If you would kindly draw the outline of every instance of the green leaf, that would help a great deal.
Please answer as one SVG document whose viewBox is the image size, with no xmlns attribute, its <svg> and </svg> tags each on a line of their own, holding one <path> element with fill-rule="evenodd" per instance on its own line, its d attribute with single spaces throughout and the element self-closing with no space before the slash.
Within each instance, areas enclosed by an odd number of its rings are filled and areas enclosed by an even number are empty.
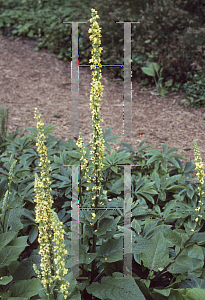
<svg viewBox="0 0 205 300">
<path fill-rule="evenodd" d="M 101 218 L 100 217 L 98 224 L 97 232 L 94 233 L 97 235 L 104 235 L 108 232 L 114 230 L 112 229 L 116 228 L 116 222 L 114 218 L 112 217 L 114 219 L 103 218 L 105 217 Z"/>
<path fill-rule="evenodd" d="M 158 205 L 154 205 L 153 207 L 156 212 L 161 216 L 161 211 L 159 206 Z"/>
<path fill-rule="evenodd" d="M 4 276 L 0 278 L 0 285 L 6 285 L 10 282 L 11 282 L 13 278 L 10 274 L 10 276 Z"/>
<path fill-rule="evenodd" d="M 204 298 L 205 300 L 205 291 L 204 289 L 195 288 L 191 289 L 188 289 L 184 290 L 184 288 L 182 293 L 182 290 L 178 290 L 178 293 L 182 294 L 184 292 L 186 293 L 184 299 L 189 300 L 203 299 Z"/>
<path fill-rule="evenodd" d="M 137 220 L 135 219 L 133 219 L 132 224 L 132 229 L 134 229 L 137 234 L 140 234 L 141 228 Z"/>
<path fill-rule="evenodd" d="M 169 214 L 171 210 L 175 205 L 176 204 L 176 200 L 171 200 L 173 201 L 169 201 L 165 206 L 163 213 L 163 219 L 165 219 L 165 220 L 169 218 Z"/>
<path fill-rule="evenodd" d="M 34 30 L 30 30 L 28 34 L 28 37 L 32 38 L 34 35 Z M 15 32 L 13 30 L 13 34 L 14 33 L 18 32 L 16 29 Z"/>
<path fill-rule="evenodd" d="M 121 193 L 124 189 L 123 179 L 121 178 L 117 180 L 114 184 L 110 185 L 109 184 L 108 182 L 110 192 L 115 193 L 119 195 L 121 194 Z"/>
<path fill-rule="evenodd" d="M 85 264 L 89 264 L 97 257 L 98 253 L 87 253 L 87 249 L 88 247 L 84 245 L 80 244 L 79 249 L 79 255 L 80 263 Z"/>
<path fill-rule="evenodd" d="M 155 228 L 158 222 L 158 220 L 156 220 L 152 221 L 154 220 L 150 220 L 146 221 L 146 222 L 144 226 L 143 235 L 145 237 L 147 237 L 150 232 Z"/>
<path fill-rule="evenodd" d="M 147 162 L 147 164 L 150 164 L 155 161 L 161 161 L 162 159 L 162 154 L 161 153 L 156 155 L 155 155 L 150 158 Z"/>
<path fill-rule="evenodd" d="M 155 77 L 155 71 L 151 68 L 145 67 L 143 67 L 141 68 L 144 73 L 149 76 Z"/>
<path fill-rule="evenodd" d="M 101 283 L 94 282 L 88 287 L 86 287 L 87 292 L 100 299 L 121 300 L 129 299 L 130 300 L 146 300 L 144 296 L 140 290 L 138 286 L 132 277 L 128 278 L 120 279 L 115 278 L 118 277 L 123 277 L 123 274 L 118 272 L 113 272 L 112 277 L 110 276 L 103 277 L 101 280 Z"/>
<path fill-rule="evenodd" d="M 23 298 L 27 299 L 38 294 L 38 289 L 40 284 L 40 280 L 39 278 L 35 278 L 33 279 L 28 280 L 24 280 L 15 283 L 10 286 L 9 289 L 12 294 L 12 299 L 14 296 L 15 300 L 17 296 L 19 299 L 23 299 Z"/>
<path fill-rule="evenodd" d="M 133 237 L 132 253 L 135 254 L 140 254 L 147 251 L 154 246 L 154 243 L 151 241 L 140 236 L 135 236 L 137 237 Z"/>
<path fill-rule="evenodd" d="M 14 238 L 18 233 L 19 232 L 9 231 L 8 232 L 2 233 L 0 235 L 0 250 L 6 246 L 6 245 L 10 243 L 10 241 L 14 239 Z"/>
<path fill-rule="evenodd" d="M 160 188 L 160 180 L 159 175 L 155 172 L 153 172 L 151 176 L 152 180 L 154 181 L 156 186 L 159 191 Z"/>
<path fill-rule="evenodd" d="M 134 183 L 136 186 L 134 192 L 133 192 L 137 197 L 142 196 L 147 199 L 153 204 L 154 204 L 154 200 L 153 197 L 150 196 L 150 194 L 153 195 L 159 194 L 156 191 L 156 190 L 150 188 L 154 185 L 154 182 L 152 182 L 144 183 L 146 179 L 144 178 L 143 178 L 139 180 L 135 178 L 134 181 L 133 185 Z"/>
<path fill-rule="evenodd" d="M 126 148 L 118 150 L 118 152 L 121 152 L 125 150 L 128 151 L 133 152 L 135 155 L 136 152 L 134 148 L 129 144 L 124 142 L 119 142 L 121 145 L 126 147 Z"/>
<path fill-rule="evenodd" d="M 167 162 L 165 157 L 163 157 L 161 161 L 163 170 L 166 172 L 167 172 Z"/>
<path fill-rule="evenodd" d="M 171 243 L 172 246 L 176 246 L 176 245 L 181 248 L 182 246 L 182 239 L 180 234 L 175 230 L 168 229 L 164 231 L 163 234 L 166 240 L 170 243 Z"/>
<path fill-rule="evenodd" d="M 110 166 L 115 165 L 115 166 L 117 165 L 132 164 L 132 161 L 128 159 L 126 159 L 130 157 L 130 153 L 120 152 L 116 152 L 113 150 L 112 149 L 111 154 L 107 154 L 103 160 L 104 168 L 103 166 L 103 171 L 109 168 Z"/>
<path fill-rule="evenodd" d="M 29 242 L 32 244 L 36 239 L 38 235 L 38 226 L 33 226 L 30 231 L 29 234 Z"/>
<path fill-rule="evenodd" d="M 82 156 L 83 155 L 79 152 L 73 151 L 66 151 L 66 153 L 70 156 L 74 158 L 80 159 Z"/>
<path fill-rule="evenodd" d="M 153 146 L 155 144 L 152 144 L 146 145 L 142 147 L 142 146 L 145 142 L 147 140 L 143 140 L 140 144 L 137 149 L 137 153 L 138 152 L 142 155 L 144 155 L 145 150 L 144 152 L 143 150 L 148 148 L 149 147 Z"/>
<path fill-rule="evenodd" d="M 162 145 L 163 151 L 163 156 L 166 157 L 168 146 L 165 144 Z"/>
<path fill-rule="evenodd" d="M 111 133 L 112 129 L 110 126 L 109 129 L 108 128 L 104 134 L 104 130 L 102 126 L 103 137 L 105 144 L 105 145 L 110 152 L 112 151 L 112 150 L 109 144 L 108 143 L 108 142 L 113 143 L 119 143 L 119 141 L 114 140 L 117 138 L 121 138 L 121 136 L 112 136 L 108 137 L 108 135 Z"/>
<path fill-rule="evenodd" d="M 21 261 L 18 266 L 12 274 L 13 278 L 14 281 L 19 280 L 23 280 L 32 278 L 32 276 L 36 276 L 36 274 L 33 268 L 33 264 L 36 264 L 40 269 L 41 260 L 41 256 L 39 253 L 39 249 L 35 249 L 31 254 L 29 258 L 26 258 Z"/>
<path fill-rule="evenodd" d="M 35 223 L 35 217 L 33 216 L 33 212 L 27 209 L 24 209 L 23 217 L 24 216 L 25 217 L 34 223 Z"/>
<path fill-rule="evenodd" d="M 173 79 L 170 79 L 165 82 L 165 86 L 168 87 L 172 86 L 173 82 Z"/>
<path fill-rule="evenodd" d="M 175 175 L 171 177 L 166 180 L 165 185 L 166 188 L 170 185 L 174 183 L 174 182 L 179 180 L 182 176 L 182 174 L 178 174 L 180 175 Z M 180 188 L 180 186 L 177 187 Z"/>
<path fill-rule="evenodd" d="M 0 262 L 1 268 L 5 266 L 9 266 L 12 262 L 18 259 L 20 254 L 24 250 L 27 245 L 28 247 L 27 240 L 28 236 L 22 236 L 24 237 L 20 237 L 16 238 L 9 243 L 9 246 L 7 246 L 1 249 L 0 252 Z"/>
<path fill-rule="evenodd" d="M 154 246 L 148 251 L 142 253 L 141 256 L 144 266 L 151 270 L 158 271 L 158 268 L 164 268 L 166 260 L 169 258 L 169 252 L 167 244 L 162 232 L 158 232 L 157 234 L 150 239 L 150 241 L 154 243 Z"/>
<path fill-rule="evenodd" d="M 105 140 L 110 134 L 112 130 L 112 129 L 110 126 L 106 131 L 105 134 L 103 129 L 103 134 L 104 132 L 103 136 Z"/>
<path fill-rule="evenodd" d="M 116 166 L 112 166 L 111 169 L 114 173 L 118 174 L 118 167 Z"/>
<path fill-rule="evenodd" d="M 159 94 L 164 96 L 167 92 L 167 90 L 163 87 L 159 87 L 158 92 Z"/>
<path fill-rule="evenodd" d="M 151 67 L 156 71 L 157 75 L 160 67 L 157 63 L 153 62 L 152 61 L 149 65 L 148 63 L 148 67 Z M 158 76 L 159 78 L 159 75 Z"/>
<path fill-rule="evenodd" d="M 107 241 L 102 243 L 102 244 L 99 249 L 98 254 L 99 256 L 104 257 L 100 259 L 103 262 L 114 262 L 119 261 L 123 259 L 123 242 L 124 238 L 122 237 L 118 238 L 120 239 L 110 239 Z M 103 224 L 105 224 L 104 222 Z M 102 225 L 101 226 L 102 228 Z"/>
</svg>

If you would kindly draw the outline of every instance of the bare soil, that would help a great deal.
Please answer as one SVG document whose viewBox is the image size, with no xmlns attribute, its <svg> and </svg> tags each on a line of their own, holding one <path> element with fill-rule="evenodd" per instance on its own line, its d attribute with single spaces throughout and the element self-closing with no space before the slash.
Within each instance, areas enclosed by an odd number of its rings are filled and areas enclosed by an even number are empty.
<svg viewBox="0 0 205 300">
<path fill-rule="evenodd" d="M 52 134 L 58 138 L 67 141 L 69 137 L 73 137 L 71 130 L 71 63 L 59 60 L 56 55 L 44 49 L 39 51 L 34 51 L 35 45 L 33 40 L 16 38 L 10 39 L 0 34 L 0 105 L 6 105 L 9 109 L 9 121 L 8 126 L 10 134 L 15 131 L 22 117 L 27 115 L 20 125 L 24 131 L 29 126 L 36 127 L 36 119 L 34 119 L 34 108 L 37 107 L 45 125 L 51 124 L 57 124 L 56 131 Z M 169 93 L 163 100 L 160 96 L 152 95 L 150 90 L 144 90 L 142 86 L 133 80 L 132 87 L 132 136 L 127 137 L 123 136 L 123 81 L 119 82 L 115 81 L 110 82 L 107 78 L 110 77 L 108 68 L 102 68 L 102 75 L 103 77 L 101 81 L 104 87 L 103 95 L 101 103 L 101 117 L 104 121 L 102 125 L 105 130 L 112 126 L 111 136 L 122 136 L 116 140 L 128 143 L 136 150 L 142 140 L 146 140 L 144 145 L 155 144 L 148 149 L 158 149 L 162 152 L 162 144 L 166 143 L 168 147 L 168 151 L 172 147 L 181 147 L 175 152 L 194 162 L 194 147 L 193 140 L 196 140 L 201 156 L 203 162 L 205 162 L 205 140 L 204 136 L 205 130 L 205 112 L 203 106 L 199 109 L 180 107 L 178 103 L 186 102 L 182 93 Z M 79 76 L 79 99 L 80 129 L 85 143 L 91 140 L 92 129 L 92 124 L 90 104 L 90 95 L 92 72 L 89 67 L 80 67 Z M 111 144 L 112 149 L 117 150 L 123 148 L 120 144 Z M 62 115 L 61 118 L 57 118 L 53 115 Z M 184 167 L 186 162 L 182 160 Z M 25 133 L 31 133 L 26 130 Z"/>
</svg>

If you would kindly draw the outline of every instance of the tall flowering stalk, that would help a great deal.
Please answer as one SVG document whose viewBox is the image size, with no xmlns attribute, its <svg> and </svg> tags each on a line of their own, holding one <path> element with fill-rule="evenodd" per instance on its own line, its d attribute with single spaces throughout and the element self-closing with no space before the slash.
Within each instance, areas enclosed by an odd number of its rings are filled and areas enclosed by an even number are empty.
<svg viewBox="0 0 205 300">
<path fill-rule="evenodd" d="M 202 190 L 202 186 L 204 182 L 204 179 L 203 179 L 205 175 L 203 169 L 203 164 L 200 155 L 198 147 L 195 140 L 194 141 L 194 150 L 196 166 L 196 170 L 199 172 L 195 175 L 197 176 L 200 183 L 200 187 L 198 187 L 199 191 L 199 197 L 200 197 L 199 201 L 199 205 L 195 210 L 199 212 L 198 215 L 198 216 L 195 220 L 198 226 L 199 218 L 203 216 L 199 213 L 201 213 L 201 207 L 203 203 L 202 202 L 202 194 L 204 194 L 204 192 Z M 194 231 L 192 228 L 191 231 Z"/>
<path fill-rule="evenodd" d="M 101 31 L 96 19 L 99 18 L 95 9 L 91 9 L 92 14 L 92 18 L 90 19 L 91 27 L 88 32 L 91 33 L 90 38 L 93 48 L 91 52 L 92 57 L 88 62 L 93 63 L 91 66 L 91 70 L 94 69 L 92 73 L 93 79 L 92 77 L 91 89 L 90 102 L 91 100 L 90 106 L 92 110 L 93 132 L 93 137 L 90 142 L 92 145 L 91 155 L 91 160 L 94 166 L 93 171 L 95 184 L 92 188 L 96 195 L 95 194 L 91 199 L 96 201 L 91 205 L 96 208 L 98 204 L 98 200 L 100 195 L 102 176 L 103 163 L 104 151 L 104 141 L 102 133 L 102 129 L 100 126 L 100 121 L 104 121 L 100 117 L 100 110 L 101 106 L 100 104 L 102 93 L 103 87 L 100 82 L 101 77 L 102 79 L 101 70 L 101 62 L 100 55 L 103 48 L 99 47 L 101 43 L 100 36 L 101 38 Z M 77 144 L 82 150 L 82 156 L 80 160 L 83 160 L 84 165 L 81 167 L 85 169 L 85 177 L 90 186 L 86 188 L 88 192 L 90 190 L 91 176 L 86 175 L 89 171 L 88 165 L 88 161 L 85 157 L 86 152 L 84 148 L 81 132 L 78 139 Z"/>
<path fill-rule="evenodd" d="M 91 27 L 87 33 L 91 33 L 90 37 L 89 37 L 92 42 L 92 52 L 91 50 L 92 58 L 88 61 L 93 64 L 91 66 L 92 73 L 92 77 L 90 101 L 91 101 L 90 106 L 92 110 L 93 132 L 93 137 L 90 142 L 92 144 L 91 155 L 91 160 L 94 166 L 93 171 L 94 176 L 93 181 L 93 185 L 91 193 L 93 202 L 91 206 L 97 210 L 102 185 L 100 184 L 103 179 L 102 174 L 103 165 L 104 149 L 104 141 L 102 132 L 102 128 L 100 126 L 100 121 L 104 121 L 100 117 L 100 110 L 101 106 L 100 104 L 102 93 L 103 87 L 100 82 L 100 79 L 102 78 L 101 71 L 101 67 L 102 69 L 100 54 L 103 49 L 104 48 L 100 47 L 101 42 L 100 35 L 101 30 L 96 20 L 99 18 L 95 9 L 91 9 L 92 14 L 92 18 L 90 19 Z M 82 156 L 80 160 L 83 160 L 83 164 L 82 168 L 85 168 L 85 176 L 84 176 L 89 184 L 89 187 L 87 187 L 87 191 L 90 191 L 91 177 L 86 174 L 89 172 L 88 161 L 85 157 L 86 152 L 84 148 L 82 137 L 80 132 L 79 139 L 77 144 L 82 150 Z M 96 253 L 96 235 L 93 234 L 93 253 Z M 93 281 L 94 272 L 95 266 L 95 259 L 92 263 L 91 281 Z M 97 229 L 97 221 L 94 225 L 94 231 L 98 230 Z M 92 213 L 93 220 L 97 214 Z M 94 192 L 94 197 L 92 192 Z"/>
<path fill-rule="evenodd" d="M 100 126 L 100 121 L 104 121 L 100 117 L 100 110 L 101 106 L 100 104 L 102 93 L 103 87 L 101 84 L 100 80 L 102 77 L 100 68 L 102 68 L 100 56 L 101 52 L 104 48 L 100 47 L 101 42 L 100 37 L 101 37 L 99 25 L 96 21 L 97 18 L 99 18 L 95 9 L 91 9 L 92 13 L 92 18 L 90 19 L 91 27 L 88 32 L 92 33 L 89 38 L 92 42 L 92 46 L 93 48 L 91 52 L 92 58 L 88 61 L 93 64 L 90 68 L 95 70 L 92 73 L 93 79 L 92 77 L 91 89 L 90 102 L 91 100 L 90 106 L 92 110 L 93 132 L 93 137 L 90 142 L 92 145 L 92 149 L 90 153 L 92 154 L 91 159 L 94 165 L 93 173 L 94 175 L 94 181 L 96 181 L 96 185 L 91 190 L 96 191 L 96 195 L 91 199 L 93 200 L 97 199 L 100 195 L 102 176 L 103 161 L 104 153 L 104 141 L 102 133 L 102 129 Z M 77 144 L 83 151 L 83 155 L 81 159 L 85 165 L 81 167 L 84 168 L 86 165 L 85 172 L 86 170 L 85 178 L 88 179 L 87 183 L 91 184 L 91 177 L 87 175 L 88 170 L 88 161 L 84 158 L 85 152 L 83 145 L 81 133 Z M 90 190 L 90 184 L 88 189 L 86 190 Z M 93 208 L 96 205 L 92 204 Z"/>
<path fill-rule="evenodd" d="M 47 148 L 45 145 L 44 124 L 41 120 L 37 109 L 35 107 L 35 118 L 37 119 L 38 139 L 36 145 L 40 154 L 40 161 L 39 165 L 42 169 L 41 176 L 41 180 L 35 172 L 35 186 L 34 190 L 36 194 L 34 201 L 36 204 L 36 222 L 39 223 L 39 239 L 38 239 L 40 246 L 41 263 L 42 275 L 37 269 L 36 265 L 34 263 L 33 267 L 47 292 L 48 300 L 53 293 L 50 287 L 53 283 L 54 280 L 59 280 L 63 282 L 60 289 L 66 299 L 69 292 L 65 289 L 69 286 L 69 282 L 65 284 L 64 276 L 67 274 L 68 270 L 64 268 L 65 264 L 63 255 L 67 254 L 67 250 L 63 249 L 65 247 L 64 240 L 64 231 L 62 228 L 63 223 L 59 221 L 58 217 L 52 208 L 53 201 L 50 193 L 51 187 L 50 189 L 49 169 L 49 162 L 47 154 Z M 56 247 L 54 244 L 55 241 Z"/>
</svg>

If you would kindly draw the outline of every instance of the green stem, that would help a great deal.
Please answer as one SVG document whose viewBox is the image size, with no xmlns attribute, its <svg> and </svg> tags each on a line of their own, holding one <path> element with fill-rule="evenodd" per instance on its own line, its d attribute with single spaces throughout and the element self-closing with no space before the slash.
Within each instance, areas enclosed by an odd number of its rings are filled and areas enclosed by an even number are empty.
<svg viewBox="0 0 205 300">
<path fill-rule="evenodd" d="M 10 202 L 11 188 L 11 180 L 12 180 L 10 176 L 9 181 L 9 200 L 8 207 L 10 206 Z M 7 211 L 9 212 L 9 215 L 10 213 L 10 211 L 9 211 L 8 210 L 8 208 L 5 213 L 6 216 Z M 5 232 L 7 232 L 8 228 L 8 224 L 7 222 L 7 227 Z M 4 224 L 3 225 L 4 227 Z"/>
<path fill-rule="evenodd" d="M 54 247 L 53 242 L 52 242 L 54 238 L 54 234 L 52 230 L 50 228 L 48 235 L 49 251 L 50 262 L 51 268 L 51 276 L 53 277 L 55 276 L 55 272 L 54 255 Z M 52 299 L 57 299 L 57 292 L 53 290 L 53 291 L 51 294 L 50 287 L 51 286 L 47 285 L 47 291 L 49 295 L 48 298 L 49 300 L 50 295 L 53 295 L 54 298 Z"/>
<path fill-rule="evenodd" d="M 91 269 L 91 284 L 94 281 L 95 277 L 95 271 L 96 263 L 95 258 L 92 262 Z M 93 242 L 92 253 L 96 253 L 96 245 L 97 237 L 93 232 Z M 95 212 L 98 206 L 98 200 L 99 200 L 97 196 L 95 199 Z M 93 229 L 95 233 L 95 230 L 97 230 L 97 220 L 94 225 L 94 229 Z M 97 177 L 96 179 L 96 187 L 97 185 Z"/>
<path fill-rule="evenodd" d="M 81 177 L 82 173 L 81 168 L 81 162 L 80 164 L 80 169 L 79 184 L 79 190 L 80 196 L 79 194 L 80 200 L 80 206 L 82 209 L 82 190 Z M 83 235 L 83 223 L 81 223 L 81 234 Z M 81 244 L 83 244 L 83 237 L 81 239 Z"/>
</svg>

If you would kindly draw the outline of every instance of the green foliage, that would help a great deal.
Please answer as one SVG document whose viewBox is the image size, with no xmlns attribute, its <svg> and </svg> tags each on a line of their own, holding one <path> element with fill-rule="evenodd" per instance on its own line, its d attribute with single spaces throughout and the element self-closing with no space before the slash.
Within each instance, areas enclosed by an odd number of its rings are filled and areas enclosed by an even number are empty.
<svg viewBox="0 0 205 300">
<path fill-rule="evenodd" d="M 183 85 L 182 89 L 188 99 L 189 100 L 185 103 L 181 105 L 185 106 L 188 103 L 191 107 L 195 107 L 197 108 L 201 106 L 202 104 L 205 108 L 205 81 L 204 74 L 202 70 L 198 70 L 190 79 L 192 79 L 188 81 Z"/>
<path fill-rule="evenodd" d="M 195 228 L 195 219 L 197 215 L 198 192 L 196 187 L 186 183 L 185 179 L 190 178 L 195 169 L 195 165 L 191 162 L 187 162 L 184 170 L 180 160 L 185 158 L 172 152 L 179 148 L 172 148 L 168 151 L 166 144 L 162 145 L 162 152 L 158 150 L 146 150 L 151 145 L 143 146 L 145 141 L 141 142 L 136 152 L 129 144 L 119 143 L 126 148 L 116 151 L 111 150 L 109 142 L 113 142 L 114 137 L 109 136 L 111 128 L 102 133 L 109 153 L 105 151 L 105 158 L 103 172 L 103 193 L 101 200 L 103 204 L 93 220 L 92 211 L 80 210 L 79 220 L 83 227 L 83 234 L 79 233 L 79 239 L 84 242 L 79 244 L 80 273 L 82 277 L 88 276 L 87 280 L 72 280 L 70 271 L 67 280 L 72 283 L 72 292 L 69 299 L 87 299 L 91 293 L 96 299 L 113 299 L 123 297 L 146 299 L 176 299 L 187 296 L 193 299 L 199 292 L 203 293 L 204 259 L 204 252 L 205 237 L 203 232 L 204 222 L 204 205 L 202 205 L 202 223 L 194 234 L 190 231 Z M 0 258 L 2 262 L 0 266 L 0 295 L 5 299 L 12 297 L 21 297 L 21 299 L 46 299 L 43 288 L 38 278 L 33 278 L 35 274 L 32 266 L 34 262 L 40 271 L 40 260 L 39 249 L 33 250 L 31 256 L 18 262 L 18 255 L 27 247 L 31 247 L 38 236 L 38 228 L 35 222 L 35 216 L 33 199 L 35 194 L 33 189 L 34 173 L 38 171 L 38 165 L 39 159 L 34 140 L 38 134 L 36 128 L 26 127 L 32 134 L 16 138 L 6 138 L 4 143 L 5 151 L 0 157 L 0 185 L 1 231 L 0 235 L 1 243 Z M 79 164 L 80 150 L 71 138 L 66 142 L 59 140 L 48 133 L 54 126 L 46 125 L 48 157 L 51 169 L 51 193 L 55 201 L 55 209 L 66 233 L 65 242 L 68 253 L 65 258 L 66 268 L 71 269 L 71 200 L 72 171 L 70 165 Z M 132 190 L 131 209 L 132 229 L 125 228 L 123 210 L 124 203 L 123 196 L 124 183 L 123 178 L 123 167 L 118 165 L 130 164 L 134 165 L 132 172 L 131 186 Z M 132 273 L 134 278 L 116 279 L 123 276 L 123 235 L 132 231 Z M 81 170 L 80 194 L 82 198 L 82 208 L 87 209 L 91 204 L 89 192 L 86 191 L 87 183 L 83 178 L 84 170 Z M 92 237 L 94 232 L 92 224 L 97 223 L 97 240 L 96 253 L 92 253 Z M 97 259 L 94 283 L 90 283 L 91 273 L 91 262 Z M 87 142 L 86 146 L 86 159 L 90 159 Z M 10 200 L 7 199 L 9 187 L 11 192 Z M 9 255 L 5 261 L 5 252 Z M 53 287 L 59 287 L 56 281 Z"/>
<path fill-rule="evenodd" d="M 134 42 L 136 43 L 135 49 L 136 53 L 133 53 L 133 69 L 140 77 L 139 66 L 145 67 L 148 61 L 157 63 L 161 67 L 163 67 L 162 77 L 163 79 L 162 84 L 168 87 L 169 91 L 177 90 L 183 86 L 196 71 L 193 66 L 196 61 L 202 66 L 204 61 L 203 54 L 204 29 L 203 22 L 198 18 L 199 10 L 204 11 L 203 5 L 198 3 L 196 5 L 198 9 L 196 14 L 196 9 L 194 12 L 190 9 L 191 1 L 178 1 L 160 0 L 155 0 L 153 4 L 147 7 L 145 11 L 141 11 L 140 19 L 141 23 L 133 27 L 133 34 L 135 38 Z M 190 87 L 186 94 L 194 94 L 194 90 Z M 146 77 L 143 81 L 145 83 L 150 83 Z M 188 84 L 184 87 L 183 91 L 187 89 Z M 165 85 L 167 81 L 169 85 Z"/>
<path fill-rule="evenodd" d="M 1 116 L 0 136 L 0 144 L 1 148 L 0 149 L 0 153 L 3 153 L 5 149 L 4 147 L 4 143 L 6 139 L 7 138 L 12 140 L 13 139 L 19 134 L 19 125 L 21 121 L 19 123 L 17 126 L 17 130 L 9 136 L 9 129 L 7 128 L 8 122 L 8 109 L 6 104 L 5 107 L 1 106 L 0 114 Z M 27 115 L 23 117 L 22 118 L 21 120 L 25 118 Z"/>
<path fill-rule="evenodd" d="M 112 299 L 112 300 L 116 299 L 116 297 L 121 300 L 126 299 L 130 299 L 135 300 L 136 298 L 140 300 L 145 300 L 145 297 L 144 297 L 136 283 L 135 283 L 133 278 L 127 279 L 128 280 L 117 279 L 114 277 L 122 277 L 124 276 L 120 273 L 114 272 L 111 277 L 109 276 L 102 278 L 101 284 L 95 282 L 90 285 L 88 289 L 87 289 L 89 293 L 93 293 L 92 294 L 100 299 Z"/>
<path fill-rule="evenodd" d="M 39 283 L 38 279 L 31 280 L 26 280 L 29 276 L 27 277 L 26 275 L 32 275 L 31 263 L 29 267 L 29 261 L 20 264 L 17 260 L 19 256 L 28 244 L 27 245 L 27 240 L 28 236 L 23 236 L 17 237 L 18 233 L 23 227 L 20 219 L 24 210 L 22 207 L 25 205 L 19 205 L 22 203 L 22 199 L 16 195 L 16 191 L 12 189 L 12 193 L 10 190 L 11 184 L 11 179 L 12 171 L 11 170 L 9 179 L 10 179 L 9 188 L 9 202 L 7 205 L 6 199 L 8 195 L 8 190 L 5 194 L 3 201 L 1 201 L 1 211 L 4 212 L 0 215 L 1 217 L 0 246 L 0 297 L 6 299 L 14 297 L 18 299 L 26 299 L 35 295 L 38 291 Z M 2 196 L 3 184 L 6 181 L 1 182 L 1 194 Z M 11 169 L 12 170 L 16 162 L 16 160 L 12 165 Z M 4 288 L 8 286 L 10 289 Z M 10 193 L 12 196 L 10 200 Z"/>
<path fill-rule="evenodd" d="M 164 96 L 167 91 L 163 86 L 162 88 L 162 84 L 161 82 L 163 78 L 161 76 L 163 69 L 163 67 L 160 71 L 160 75 L 158 72 L 160 67 L 157 63 L 150 62 L 147 67 L 142 67 L 142 71 L 149 76 L 155 77 L 154 78 L 156 86 L 156 90 L 158 93 L 159 94 Z M 166 82 L 165 85 L 170 86 L 172 84 L 172 80 L 170 80 Z M 156 73 L 158 77 L 158 82 L 156 82 L 155 75 L 156 77 Z"/>
</svg>

